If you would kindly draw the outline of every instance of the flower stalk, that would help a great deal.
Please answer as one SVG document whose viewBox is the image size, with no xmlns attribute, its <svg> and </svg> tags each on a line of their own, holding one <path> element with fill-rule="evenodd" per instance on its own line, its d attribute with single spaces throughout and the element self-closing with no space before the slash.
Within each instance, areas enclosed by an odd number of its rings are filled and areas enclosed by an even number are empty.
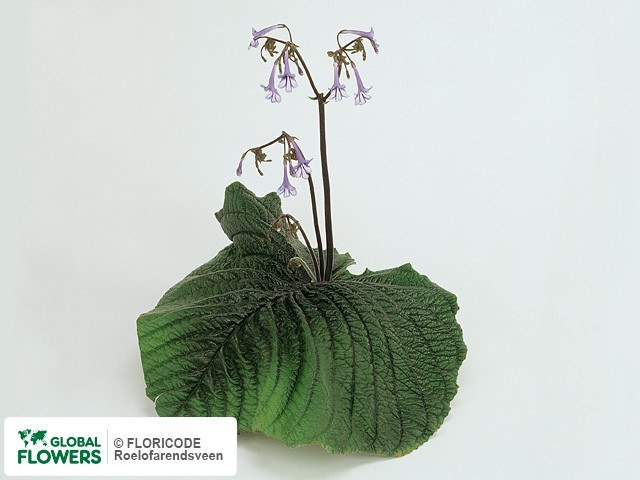
<svg viewBox="0 0 640 480">
<path fill-rule="evenodd" d="M 266 144 L 247 150 L 242 156 L 236 171 L 238 175 L 242 175 L 242 164 L 247 154 L 253 151 L 257 170 L 262 175 L 260 168 L 261 162 L 269 162 L 262 149 L 276 143 L 283 143 L 283 181 L 277 192 L 284 197 L 296 195 L 297 191 L 291 182 L 289 176 L 302 178 L 308 181 L 318 253 L 317 257 L 306 235 L 297 220 L 287 214 L 280 217 L 276 222 L 285 219 L 291 227 L 300 231 L 313 261 L 316 281 L 330 281 L 333 272 L 334 246 L 331 203 L 331 189 L 327 153 L 326 111 L 325 106 L 328 100 L 339 101 L 346 97 L 346 86 L 339 81 L 343 71 L 347 79 L 351 78 L 349 68 L 353 71 L 356 83 L 355 105 L 363 105 L 372 98 L 369 92 L 372 87 L 365 87 L 359 72 L 351 58 L 351 54 L 362 54 L 362 61 L 366 60 L 365 43 L 369 43 L 376 54 L 379 50 L 379 45 L 375 39 L 373 28 L 369 31 L 344 29 L 338 32 L 336 38 L 339 49 L 327 53 L 333 58 L 333 84 L 327 93 L 321 92 L 316 85 L 298 46 L 294 44 L 290 29 L 284 24 L 276 24 L 260 30 L 252 29 L 252 39 L 248 48 L 258 48 L 260 39 L 265 41 L 260 51 L 261 59 L 267 62 L 264 52 L 274 60 L 268 83 L 261 86 L 267 94 L 266 98 L 272 103 L 280 103 L 282 98 L 277 88 L 282 88 L 288 93 L 298 86 L 296 75 L 291 72 L 291 62 L 297 67 L 298 75 L 306 77 L 313 94 L 310 98 L 317 103 L 318 112 L 320 159 L 323 192 L 324 231 L 327 249 L 324 251 L 314 185 L 309 164 L 312 159 L 305 158 L 295 138 L 283 131 L 281 135 Z M 270 35 L 280 29 L 285 29 L 288 35 L 288 41 Z M 340 35 L 351 35 L 356 37 L 343 46 L 340 41 Z M 280 72 L 278 76 L 279 82 L 277 87 L 275 81 L 276 69 Z M 295 264 L 302 260 L 295 257 Z M 277 52 L 279 45 L 282 52 Z"/>
</svg>

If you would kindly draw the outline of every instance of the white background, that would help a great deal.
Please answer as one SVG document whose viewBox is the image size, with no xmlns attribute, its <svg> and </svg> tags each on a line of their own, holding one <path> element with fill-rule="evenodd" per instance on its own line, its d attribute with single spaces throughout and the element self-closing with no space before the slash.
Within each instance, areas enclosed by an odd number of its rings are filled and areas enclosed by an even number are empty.
<svg viewBox="0 0 640 480">
<path fill-rule="evenodd" d="M 331 85 L 331 61 L 326 55 L 339 28 L 374 28 L 382 50 L 359 66 L 366 86 L 373 85 L 371 103 L 356 108 L 351 100 L 328 106 L 328 135 L 337 248 L 349 251 L 358 262 L 356 270 L 389 268 L 407 262 L 459 296 L 459 316 L 470 351 L 459 376 L 460 391 L 441 430 L 416 452 L 397 460 L 358 455 L 336 457 L 315 446 L 292 449 L 257 434 L 239 436 L 238 478 L 294 478 L 565 479 L 626 479 L 640 476 L 640 341 L 638 287 L 640 224 L 640 3 L 633 1 L 542 1 L 248 2 L 236 1 L 39 1 L 2 3 L 2 216 L 5 229 L 2 236 L 2 416 L 154 416 L 153 404 L 145 397 L 135 329 L 136 316 L 153 308 L 162 293 L 228 243 L 214 218 L 242 151 L 287 130 L 300 138 L 304 151 L 318 162 L 316 111 L 306 84 L 271 106 L 260 88 L 270 72 L 255 50 L 247 51 L 250 28 L 288 22 L 321 88 Z M 270 165 L 264 178 L 247 165 L 242 181 L 261 195 L 278 187 L 281 169 Z M 301 194 L 283 204 L 308 225 L 306 188 L 298 182 Z"/>
</svg>

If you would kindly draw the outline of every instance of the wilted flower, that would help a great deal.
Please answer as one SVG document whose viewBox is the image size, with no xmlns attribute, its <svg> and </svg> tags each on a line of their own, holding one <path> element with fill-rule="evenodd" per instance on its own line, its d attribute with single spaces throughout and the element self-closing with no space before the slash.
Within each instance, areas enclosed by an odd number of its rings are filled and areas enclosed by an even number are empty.
<svg viewBox="0 0 640 480">
<path fill-rule="evenodd" d="M 279 103 L 281 100 L 281 96 L 275 87 L 274 80 L 277 66 L 276 62 L 274 62 L 267 86 L 261 84 L 261 86 L 267 94 L 265 98 L 271 101 L 271 103 Z"/>
<path fill-rule="evenodd" d="M 236 170 L 236 172 L 237 176 L 241 176 L 243 172 L 242 168 L 243 166 L 244 156 L 243 156 L 240 161 Z"/>
<path fill-rule="evenodd" d="M 285 49 L 283 56 L 284 68 L 284 72 L 282 75 L 278 75 L 279 80 L 280 78 L 279 88 L 284 88 L 287 93 L 292 92 L 293 88 L 297 87 L 297 82 L 295 78 L 295 74 L 291 74 L 289 60 L 288 49 Z"/>
<path fill-rule="evenodd" d="M 258 38 L 263 36 L 275 29 L 280 28 L 283 24 L 277 24 L 265 28 L 261 30 L 257 31 L 252 27 L 252 40 L 250 43 L 248 48 L 257 48 L 259 45 Z"/>
<path fill-rule="evenodd" d="M 355 105 L 364 105 L 367 101 L 371 99 L 371 97 L 368 93 L 372 87 L 366 88 L 364 86 L 359 73 L 355 65 L 352 62 L 352 67 L 355 75 L 358 88 L 358 91 L 355 95 Z"/>
<path fill-rule="evenodd" d="M 292 139 L 290 142 L 291 148 L 294 150 L 297 162 L 297 164 L 290 169 L 292 176 L 302 178 L 306 180 L 311 173 L 311 169 L 309 163 L 313 160 L 311 159 L 306 160 L 295 140 Z"/>
<path fill-rule="evenodd" d="M 376 53 L 377 53 L 379 49 L 379 45 L 375 39 L 374 36 L 374 31 L 372 27 L 371 30 L 368 32 L 356 30 L 342 30 L 341 33 L 350 34 L 352 34 L 358 36 L 364 37 L 370 40 Z"/>
<path fill-rule="evenodd" d="M 284 196 L 282 197 L 294 196 L 297 194 L 297 190 L 289 181 L 287 170 L 287 166 L 285 162 L 283 170 L 284 172 L 283 178 L 283 182 L 277 191 L 278 194 Z"/>
<path fill-rule="evenodd" d="M 333 67 L 334 65 L 334 84 L 330 87 L 329 96 L 330 101 L 331 100 L 339 101 L 347 97 L 345 85 L 341 84 L 339 80 L 338 65 L 334 62 Z"/>
</svg>

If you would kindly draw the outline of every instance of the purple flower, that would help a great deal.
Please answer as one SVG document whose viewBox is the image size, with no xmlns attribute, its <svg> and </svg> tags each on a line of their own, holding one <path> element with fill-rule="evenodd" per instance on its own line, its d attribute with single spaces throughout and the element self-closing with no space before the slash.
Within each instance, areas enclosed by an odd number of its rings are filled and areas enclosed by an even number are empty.
<svg viewBox="0 0 640 480">
<path fill-rule="evenodd" d="M 311 169 L 309 163 L 313 160 L 311 159 L 306 160 L 295 140 L 292 139 L 290 143 L 292 148 L 295 152 L 298 163 L 290 169 L 292 176 L 302 178 L 306 180 L 311 173 Z"/>
<path fill-rule="evenodd" d="M 248 48 L 257 48 L 259 45 L 258 41 L 258 37 L 262 37 L 273 30 L 281 27 L 281 24 L 277 24 L 265 28 L 259 31 L 256 31 L 255 28 L 252 28 L 252 40 L 250 43 Z"/>
<path fill-rule="evenodd" d="M 334 65 L 334 84 L 330 87 L 329 96 L 330 101 L 331 100 L 339 101 L 347 97 L 345 85 L 341 84 L 339 80 L 338 67 L 337 63 L 334 62 L 333 67 Z"/>
<path fill-rule="evenodd" d="M 283 181 L 282 185 L 278 188 L 277 193 L 285 198 L 290 196 L 294 196 L 298 193 L 295 188 L 289 181 L 287 170 L 287 166 L 285 162 L 284 168 L 284 172 Z"/>
<path fill-rule="evenodd" d="M 236 172 L 237 176 L 241 176 L 243 172 L 242 168 L 243 166 L 244 156 L 243 156 L 240 161 L 236 170 Z"/>
<path fill-rule="evenodd" d="M 380 47 L 374 37 L 374 31 L 372 27 L 371 30 L 368 32 L 356 30 L 342 30 L 341 34 L 342 33 L 351 34 L 358 36 L 364 37 L 368 39 L 372 42 L 374 50 L 377 53 Z"/>
<path fill-rule="evenodd" d="M 295 78 L 295 74 L 291 74 L 289 60 L 288 49 L 286 49 L 283 56 L 284 60 L 284 72 L 282 75 L 278 75 L 279 80 L 280 78 L 279 88 L 284 88 L 286 92 L 291 93 L 293 88 L 297 87 L 297 82 Z"/>
<path fill-rule="evenodd" d="M 267 86 L 261 84 L 261 86 L 267 94 L 265 98 L 271 101 L 271 103 L 279 103 L 281 100 L 281 96 L 275 87 L 274 82 L 277 65 L 275 61 L 270 75 L 269 81 Z"/>
<path fill-rule="evenodd" d="M 359 73 L 355 65 L 352 62 L 352 67 L 355 75 L 358 88 L 358 92 L 355 95 L 355 105 L 364 105 L 367 101 L 371 99 L 371 95 L 368 94 L 372 87 L 366 88 L 364 86 Z"/>
</svg>

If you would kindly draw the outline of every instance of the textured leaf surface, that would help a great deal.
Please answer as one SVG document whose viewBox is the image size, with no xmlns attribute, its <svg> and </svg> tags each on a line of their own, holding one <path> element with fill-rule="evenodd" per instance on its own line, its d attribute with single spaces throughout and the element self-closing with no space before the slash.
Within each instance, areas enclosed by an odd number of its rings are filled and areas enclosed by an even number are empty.
<svg viewBox="0 0 640 480">
<path fill-rule="evenodd" d="M 280 199 L 273 193 L 260 199 L 238 182 L 227 187 L 223 209 L 215 215 L 233 243 L 166 293 L 154 310 L 139 317 L 137 327 L 148 396 L 155 401 L 159 416 L 235 416 L 242 431 L 260 431 L 293 446 L 316 442 L 335 453 L 360 451 L 402 456 L 425 442 L 442 424 L 457 389 L 457 372 L 466 354 L 461 330 L 455 319 L 456 297 L 413 270 L 409 264 L 394 269 L 353 275 L 345 269 L 354 262 L 348 254 L 336 254 L 335 279 L 326 283 L 312 283 L 303 269 L 287 271 L 287 262 L 301 250 L 299 242 L 270 230 L 269 225 L 281 214 Z"/>
</svg>

